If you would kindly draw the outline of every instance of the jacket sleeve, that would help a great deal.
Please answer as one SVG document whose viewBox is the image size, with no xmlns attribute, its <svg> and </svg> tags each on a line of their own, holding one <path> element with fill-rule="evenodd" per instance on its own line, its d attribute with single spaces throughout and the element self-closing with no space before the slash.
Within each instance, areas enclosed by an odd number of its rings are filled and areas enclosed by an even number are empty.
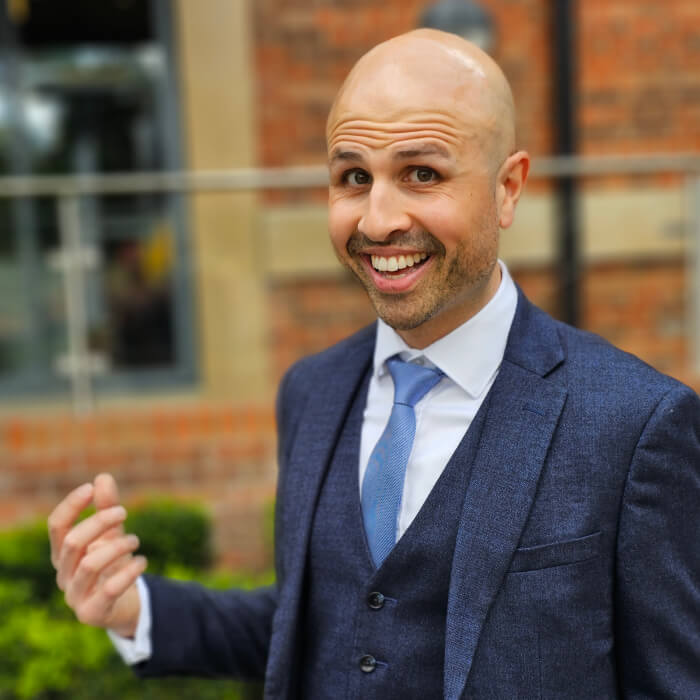
<svg viewBox="0 0 700 700">
<path fill-rule="evenodd" d="M 183 583 L 149 575 L 146 579 L 149 590 L 152 608 L 152 657 L 134 668 L 135 673 L 143 677 L 173 675 L 187 675 L 207 677 L 232 677 L 249 680 L 262 680 L 266 666 L 272 619 L 276 605 L 276 591 L 274 587 L 263 588 L 253 591 L 214 591 L 194 583 Z"/>
<path fill-rule="evenodd" d="M 133 668 L 142 677 L 170 675 L 192 675 L 210 677 L 232 677 L 261 681 L 264 677 L 271 637 L 272 621 L 277 605 L 277 586 L 250 591 L 214 591 L 193 583 L 181 583 L 153 576 L 146 577 L 152 609 L 152 657 Z M 291 387 L 298 370 L 298 364 L 286 374 L 280 386 L 277 403 L 278 449 L 279 472 L 277 510 L 284 499 L 278 494 L 283 487 L 284 466 L 296 432 L 296 417 L 301 399 Z M 275 547 L 278 585 L 284 580 L 279 552 L 283 545 L 277 524 L 281 518 L 276 517 Z"/>
<path fill-rule="evenodd" d="M 620 696 L 631 699 L 700 698 L 700 401 L 695 393 L 681 385 L 677 385 L 660 400 L 641 433 L 630 466 L 621 506 L 617 547 L 616 609 L 616 642 Z"/>
</svg>

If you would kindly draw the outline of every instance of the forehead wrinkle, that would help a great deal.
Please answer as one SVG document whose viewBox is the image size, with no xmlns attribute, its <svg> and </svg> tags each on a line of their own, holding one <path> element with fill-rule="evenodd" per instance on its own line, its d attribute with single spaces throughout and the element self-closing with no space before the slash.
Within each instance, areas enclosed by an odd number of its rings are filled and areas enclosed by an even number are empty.
<svg viewBox="0 0 700 700">
<path fill-rule="evenodd" d="M 457 136 L 464 130 L 455 126 L 453 115 L 436 115 L 427 116 L 423 115 L 407 116 L 402 119 L 395 119 L 390 117 L 381 120 L 352 117 L 337 119 L 334 124 L 329 125 L 328 132 L 329 137 L 335 132 L 342 130 L 352 132 L 372 130 L 383 131 L 392 133 L 404 131 L 408 132 L 421 129 L 449 133 Z"/>
<path fill-rule="evenodd" d="M 335 127 L 329 135 L 328 149 L 331 153 L 337 149 L 342 150 L 338 144 L 348 143 L 377 148 L 386 148 L 397 142 L 419 140 L 444 142 L 454 147 L 460 147 L 466 139 L 477 135 L 468 134 L 461 130 L 446 127 L 440 128 L 434 124 L 427 125 L 417 124 L 376 124 L 363 128 L 355 121 L 352 126 L 348 125 Z"/>
</svg>

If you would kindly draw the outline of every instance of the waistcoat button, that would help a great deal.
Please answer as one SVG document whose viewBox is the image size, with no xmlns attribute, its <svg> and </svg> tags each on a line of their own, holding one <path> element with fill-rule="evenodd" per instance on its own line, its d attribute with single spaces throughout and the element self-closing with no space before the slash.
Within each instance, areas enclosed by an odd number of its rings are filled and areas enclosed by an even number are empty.
<svg viewBox="0 0 700 700">
<path fill-rule="evenodd" d="M 374 671 L 377 663 L 375 658 L 370 655 L 363 655 L 360 660 L 360 669 L 365 673 L 370 673 Z"/>
<path fill-rule="evenodd" d="M 368 596 L 367 603 L 370 608 L 374 610 L 378 610 L 382 608 L 384 604 L 385 598 L 383 594 L 379 592 L 371 592 Z"/>
</svg>

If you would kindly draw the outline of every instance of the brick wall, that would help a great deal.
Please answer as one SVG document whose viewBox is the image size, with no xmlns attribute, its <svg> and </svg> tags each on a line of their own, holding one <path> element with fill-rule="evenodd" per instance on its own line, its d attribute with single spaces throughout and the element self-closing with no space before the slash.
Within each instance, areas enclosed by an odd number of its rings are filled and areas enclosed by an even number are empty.
<svg viewBox="0 0 700 700">
<path fill-rule="evenodd" d="M 700 147 L 700 6 L 693 0 L 639 0 L 635 2 L 602 0 L 588 0 L 579 3 L 580 53 L 580 104 L 581 150 L 585 153 L 636 153 L 654 151 L 697 151 Z"/>
<path fill-rule="evenodd" d="M 278 380 L 287 368 L 296 360 L 325 348 L 347 336 L 371 322 L 376 318 L 363 288 L 348 274 L 340 279 L 296 280 L 271 284 L 269 290 L 269 301 L 272 351 L 275 376 Z"/>
<path fill-rule="evenodd" d="M 577 3 L 580 150 L 584 153 L 633 153 L 699 150 L 700 146 L 700 10 L 696 0 L 639 0 L 588 0 Z M 255 3 L 255 25 L 260 157 L 265 166 L 323 162 L 325 158 L 324 129 L 327 112 L 336 91 L 352 64 L 373 44 L 417 26 L 421 12 L 430 2 L 411 0 L 318 0 L 313 3 L 288 0 L 261 0 Z M 495 43 L 492 53 L 512 83 L 517 109 L 519 142 L 535 155 L 550 153 L 552 144 L 551 100 L 552 55 L 550 50 L 551 4 L 545 0 L 480 0 L 495 20 Z"/>
<path fill-rule="evenodd" d="M 166 494 L 174 498 L 207 503 L 214 518 L 214 546 L 220 561 L 228 565 L 259 569 L 268 561 L 269 553 L 265 546 L 262 513 L 274 497 L 274 483 L 276 479 L 274 417 L 271 405 L 240 407 L 218 404 L 164 400 L 163 406 L 152 408 L 131 407 L 127 410 L 105 407 L 92 417 L 79 421 L 68 413 L 54 411 L 0 418 L 0 527 L 45 516 L 67 492 L 103 471 L 111 472 L 117 478 L 125 504 L 132 504 Z"/>
</svg>

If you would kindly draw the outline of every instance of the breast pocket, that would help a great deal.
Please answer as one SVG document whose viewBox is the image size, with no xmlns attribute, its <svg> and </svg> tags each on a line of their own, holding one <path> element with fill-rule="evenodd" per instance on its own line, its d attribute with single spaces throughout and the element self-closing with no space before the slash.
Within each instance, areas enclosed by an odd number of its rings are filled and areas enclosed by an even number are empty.
<svg viewBox="0 0 700 700">
<path fill-rule="evenodd" d="M 514 554 L 508 572 L 524 572 L 577 563 L 597 556 L 600 551 L 602 533 L 599 531 L 583 537 L 558 542 L 529 547 L 517 548 Z"/>
<path fill-rule="evenodd" d="M 543 700 L 609 698 L 614 677 L 612 647 L 612 582 L 603 533 L 599 531 L 579 538 L 516 549 L 507 573 L 489 611 L 477 648 L 470 677 L 470 688 L 474 698 L 494 700 L 517 698 L 536 698 Z"/>
</svg>

